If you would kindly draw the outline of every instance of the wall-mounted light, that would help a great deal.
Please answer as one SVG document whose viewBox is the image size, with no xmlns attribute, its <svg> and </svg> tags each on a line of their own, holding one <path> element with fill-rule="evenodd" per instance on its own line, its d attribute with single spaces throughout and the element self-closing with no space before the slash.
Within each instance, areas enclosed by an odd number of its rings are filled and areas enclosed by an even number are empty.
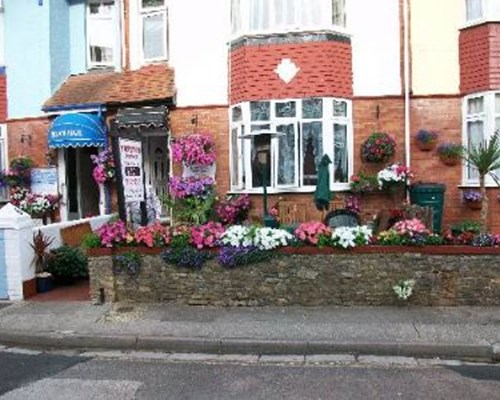
<svg viewBox="0 0 500 400">
<path fill-rule="evenodd" d="M 32 142 L 32 138 L 31 134 L 21 134 L 20 141 L 22 144 L 26 143 L 31 147 Z"/>
</svg>

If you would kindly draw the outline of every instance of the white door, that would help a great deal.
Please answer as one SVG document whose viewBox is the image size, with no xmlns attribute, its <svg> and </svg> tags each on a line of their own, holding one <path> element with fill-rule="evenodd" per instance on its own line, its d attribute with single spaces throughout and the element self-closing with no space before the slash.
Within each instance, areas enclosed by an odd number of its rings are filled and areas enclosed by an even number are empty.
<svg viewBox="0 0 500 400">
<path fill-rule="evenodd" d="M 167 193 L 167 188 L 169 172 L 169 164 L 168 141 L 166 136 L 155 136 L 153 137 L 149 137 L 147 141 L 147 152 L 145 162 L 146 184 L 151 186 L 161 201 Z M 162 215 L 164 216 L 166 213 L 165 207 L 162 207 Z"/>
</svg>

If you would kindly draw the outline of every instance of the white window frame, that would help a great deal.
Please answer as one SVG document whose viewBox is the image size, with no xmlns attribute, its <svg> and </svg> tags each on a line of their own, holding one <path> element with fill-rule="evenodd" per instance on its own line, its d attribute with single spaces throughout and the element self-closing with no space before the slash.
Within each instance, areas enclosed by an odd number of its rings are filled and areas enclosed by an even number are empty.
<svg viewBox="0 0 500 400">
<path fill-rule="evenodd" d="M 352 103 L 349 99 L 326 97 L 320 97 L 323 101 L 323 117 L 319 119 L 304 119 L 302 115 L 302 101 L 307 99 L 284 99 L 262 100 L 270 102 L 271 112 L 269 122 L 260 121 L 257 123 L 269 124 L 271 131 L 276 131 L 276 126 L 291 123 L 296 123 L 296 144 L 300 143 L 302 139 L 301 125 L 305 122 L 322 121 L 322 138 L 323 154 L 328 154 L 331 160 L 334 161 L 334 124 L 346 126 L 348 159 L 347 182 L 335 182 L 333 162 L 329 167 L 330 173 L 330 187 L 332 191 L 344 191 L 350 189 L 350 178 L 353 173 L 354 158 L 353 153 L 353 138 Z M 249 134 L 252 123 L 250 119 L 250 102 L 244 102 L 233 105 L 229 110 L 230 127 L 229 132 L 230 187 L 232 192 L 257 193 L 262 193 L 262 186 L 252 188 L 251 139 L 237 138 L 237 149 L 233 148 L 232 136 L 236 131 L 239 138 L 243 134 Z M 296 185 L 281 185 L 277 183 L 278 159 L 278 139 L 274 137 L 271 141 L 271 181 L 267 188 L 269 193 L 315 192 L 316 185 L 303 185 L 303 151 L 299 151 L 299 146 L 295 145 L 296 172 L 295 179 Z M 290 101 L 296 102 L 296 117 L 276 118 L 275 113 L 275 104 Z M 346 116 L 333 116 L 333 101 L 343 101 L 346 105 Z M 241 121 L 233 121 L 232 116 L 233 109 L 241 106 L 242 116 Z M 238 163 L 237 169 L 238 177 L 234 176 L 234 162 Z M 256 121 L 252 121 L 254 126 Z M 236 149 L 237 154 L 233 154 Z"/>
<path fill-rule="evenodd" d="M 464 147 L 468 148 L 468 123 L 479 121 L 483 122 L 483 133 L 482 131 L 483 140 L 489 140 L 496 130 L 496 118 L 500 118 L 500 113 L 495 113 L 495 97 L 500 95 L 500 91 L 491 91 L 487 92 L 484 92 L 472 94 L 464 97 L 462 105 L 462 113 L 463 117 L 462 130 L 462 142 Z M 479 179 L 470 177 L 468 171 L 468 165 L 465 161 L 463 164 L 462 179 L 464 186 L 479 186 Z M 478 99 L 483 98 L 483 112 L 471 114 L 468 113 L 468 102 L 473 99 Z M 485 185 L 493 187 L 497 187 L 497 185 L 493 178 L 488 175 L 485 180 Z M 500 170 L 496 173 L 500 178 Z"/>
<path fill-rule="evenodd" d="M 86 5 L 86 42 L 87 64 L 87 69 L 102 68 L 107 68 L 112 67 L 119 69 L 121 59 L 120 52 L 120 45 L 121 39 L 119 19 L 120 11 L 120 0 L 114 0 L 114 10 L 108 15 L 95 15 L 90 13 L 90 3 L 100 1 L 98 0 L 87 0 Z M 90 33 L 89 22 L 94 19 L 95 20 L 110 20 L 113 28 L 114 41 L 113 42 L 113 60 L 110 62 L 96 62 L 92 61 L 90 45 Z"/>
<path fill-rule="evenodd" d="M 139 30 L 139 44 L 141 64 L 146 64 L 164 61 L 168 60 L 168 38 L 169 34 L 168 25 L 168 11 L 167 0 L 164 0 L 164 5 L 157 7 L 142 8 L 142 0 L 138 0 L 138 6 Z M 163 51 L 164 55 L 160 57 L 150 58 L 146 58 L 144 54 L 144 47 L 143 43 L 144 41 L 143 35 L 144 29 L 143 31 L 144 18 L 157 15 L 163 14 L 163 20 L 165 32 L 165 40 L 164 47 Z"/>
<path fill-rule="evenodd" d="M 467 14 L 467 10 L 468 2 L 473 0 L 463 0 L 464 12 L 465 26 L 471 26 L 480 24 L 488 22 L 500 21 L 500 6 L 496 5 L 497 9 L 495 9 L 495 3 L 499 0 L 474 0 L 480 2 L 482 12 L 480 16 L 472 19 L 468 19 Z"/>
<path fill-rule="evenodd" d="M 8 145 L 7 124 L 0 124 L 0 170 L 2 171 L 8 169 Z M 0 201 L 4 201 L 8 200 L 8 188 L 0 188 Z"/>
<path fill-rule="evenodd" d="M 347 33 L 347 20 L 346 13 L 348 0 L 320 0 L 322 5 L 321 15 L 323 20 L 321 23 L 312 25 L 301 25 L 300 16 L 304 14 L 301 9 L 308 3 L 304 0 L 296 0 L 295 9 L 295 19 L 294 23 L 283 26 L 277 26 L 272 22 L 270 22 L 268 28 L 258 29 L 252 29 L 250 23 L 251 14 L 250 10 L 253 0 L 231 0 L 231 32 L 232 40 L 242 36 L 264 34 L 307 31 L 334 31 L 342 33 Z M 344 25 L 333 25 L 333 1 L 338 1 L 344 4 Z M 275 21 L 275 4 L 274 0 L 266 0 L 267 7 L 267 11 L 270 21 Z M 238 11 L 234 8 L 238 6 Z M 239 21 L 234 20 L 239 17 Z"/>
</svg>

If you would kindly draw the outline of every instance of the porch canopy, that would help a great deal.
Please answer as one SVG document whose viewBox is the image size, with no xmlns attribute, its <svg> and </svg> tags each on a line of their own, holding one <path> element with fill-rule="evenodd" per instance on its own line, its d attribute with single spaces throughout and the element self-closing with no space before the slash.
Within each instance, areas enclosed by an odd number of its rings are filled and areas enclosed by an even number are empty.
<svg viewBox="0 0 500 400">
<path fill-rule="evenodd" d="M 48 133 L 48 142 L 49 148 L 87 147 L 93 146 L 98 147 L 106 147 L 106 127 L 102 118 L 94 114 L 73 113 L 71 114 L 64 114 L 56 118 L 53 122 Z"/>
<path fill-rule="evenodd" d="M 115 127 L 120 130 L 129 129 L 138 129 L 143 133 L 142 136 L 147 136 L 166 135 L 167 131 L 167 127 L 168 109 L 166 105 L 161 105 L 157 106 L 146 106 L 134 108 L 130 107 L 126 108 L 120 108 L 117 113 L 114 123 Z M 157 133 L 151 135 L 151 131 L 156 132 Z"/>
</svg>

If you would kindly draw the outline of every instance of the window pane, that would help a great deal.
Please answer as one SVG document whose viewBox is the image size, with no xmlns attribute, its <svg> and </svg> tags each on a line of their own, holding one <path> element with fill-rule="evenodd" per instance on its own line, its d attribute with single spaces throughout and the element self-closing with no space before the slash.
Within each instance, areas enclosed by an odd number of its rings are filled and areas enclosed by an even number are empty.
<svg viewBox="0 0 500 400">
<path fill-rule="evenodd" d="M 88 31 L 88 36 L 90 51 L 91 62 L 96 63 L 113 63 L 114 34 L 113 19 L 89 19 L 87 27 Z"/>
<path fill-rule="evenodd" d="M 165 3 L 165 0 L 142 0 L 142 8 L 163 7 Z"/>
<path fill-rule="evenodd" d="M 469 21 L 481 18 L 483 16 L 482 5 L 482 0 L 466 0 L 466 17 L 467 21 Z"/>
<path fill-rule="evenodd" d="M 296 181 L 295 177 L 296 171 L 296 147 L 295 124 L 289 124 L 287 125 L 281 125 L 277 126 L 277 131 L 285 133 L 285 135 L 279 137 L 278 142 L 278 185 L 294 185 Z"/>
<path fill-rule="evenodd" d="M 500 114 L 500 95 L 498 94 L 496 95 L 495 96 L 495 112 L 496 114 Z"/>
<path fill-rule="evenodd" d="M 334 26 L 338 26 L 345 27 L 346 25 L 345 3 L 345 0 L 332 0 L 332 22 Z"/>
<path fill-rule="evenodd" d="M 348 182 L 348 177 L 349 173 L 348 168 L 348 158 L 347 135 L 347 126 L 343 125 L 335 124 L 334 127 L 334 182 L 341 182 L 343 183 Z"/>
<path fill-rule="evenodd" d="M 302 123 L 302 143 L 303 177 L 303 185 L 317 185 L 317 166 L 319 163 L 323 154 L 322 133 L 322 123 L 320 122 Z"/>
<path fill-rule="evenodd" d="M 287 27 L 296 25 L 295 17 L 296 13 L 296 0 L 274 0 L 275 27 Z"/>
<path fill-rule="evenodd" d="M 265 179 L 266 185 L 270 185 L 271 170 L 270 137 L 269 135 L 261 135 L 253 138 L 252 139 L 251 158 L 252 172 L 252 187 L 263 187 L 263 179 Z"/>
<path fill-rule="evenodd" d="M 249 24 L 251 30 L 263 30 L 269 28 L 269 5 L 268 0 L 249 0 L 249 4 L 250 8 L 249 12 L 250 18 Z"/>
<path fill-rule="evenodd" d="M 91 0 L 89 3 L 89 10 L 90 14 L 95 15 L 108 15 L 112 13 L 115 0 Z"/>
<path fill-rule="evenodd" d="M 314 98 L 312 99 L 307 99 L 303 100 L 302 106 L 302 110 L 303 118 L 307 119 L 311 119 L 322 118 L 323 114 L 323 110 L 322 107 L 323 103 L 322 99 L 318 99 Z"/>
<path fill-rule="evenodd" d="M 270 119 L 270 102 L 257 101 L 255 102 L 251 102 L 250 104 L 251 120 L 254 121 L 269 121 Z"/>
<path fill-rule="evenodd" d="M 467 103 L 468 107 L 467 108 L 467 113 L 470 114 L 475 114 L 480 113 L 484 111 L 484 98 L 482 97 L 476 97 L 478 98 L 473 98 L 468 100 Z"/>
<path fill-rule="evenodd" d="M 484 136 L 484 125 L 482 121 L 476 121 L 467 123 L 468 147 L 469 151 L 473 146 L 479 146 L 483 142 Z M 478 179 L 477 169 L 469 165 L 468 168 L 468 179 Z"/>
<path fill-rule="evenodd" d="M 147 59 L 166 58 L 165 50 L 166 44 L 165 18 L 164 13 L 144 16 L 143 21 L 143 44 L 144 58 Z"/>
<path fill-rule="evenodd" d="M 339 117 L 347 117 L 347 103 L 344 101 L 340 101 L 334 100 L 333 103 L 333 115 Z"/>
<path fill-rule="evenodd" d="M 296 116 L 296 102 L 292 101 L 288 102 L 277 102 L 275 105 L 275 109 L 276 117 L 279 118 L 292 118 Z"/>
</svg>

